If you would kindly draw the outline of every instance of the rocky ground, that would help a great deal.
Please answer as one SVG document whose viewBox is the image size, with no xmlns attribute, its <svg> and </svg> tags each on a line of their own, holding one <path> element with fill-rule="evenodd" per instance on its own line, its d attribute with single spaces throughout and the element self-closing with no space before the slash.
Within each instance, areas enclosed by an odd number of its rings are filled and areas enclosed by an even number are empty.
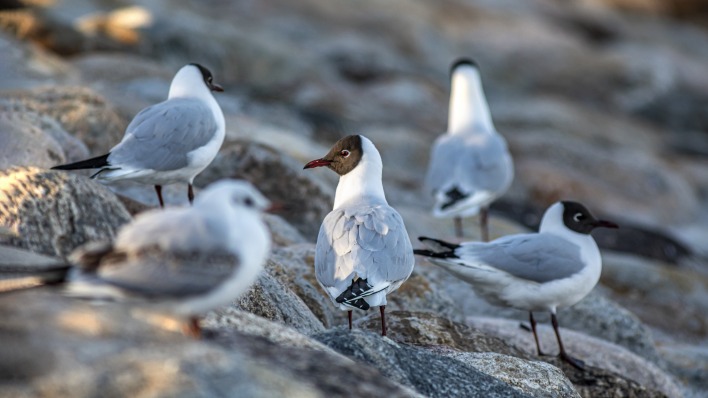
<svg viewBox="0 0 708 398">
<path fill-rule="evenodd" d="M 165 98 L 171 77 L 181 65 L 195 61 L 209 66 L 227 91 L 217 96 L 227 118 L 227 139 L 217 159 L 195 182 L 199 188 L 226 177 L 251 179 L 269 198 L 286 205 L 282 214 L 267 217 L 276 245 L 259 282 L 235 304 L 206 315 L 204 339 L 196 341 L 183 336 L 171 322 L 123 305 L 82 302 L 62 297 L 57 286 L 0 295 L 0 396 L 240 396 L 247 397 L 424 396 L 702 397 L 708 394 L 708 78 L 708 21 L 704 2 L 635 0 L 531 1 L 446 0 L 437 2 L 317 0 L 221 1 L 17 0 L 0 2 L 0 221 L 18 235 L 1 238 L 0 262 L 55 262 L 86 241 L 109 238 L 136 213 L 157 204 L 151 187 L 123 185 L 108 189 L 78 173 L 50 172 L 47 167 L 104 153 L 121 138 L 127 122 L 143 107 Z M 302 172 L 303 162 L 322 156 L 333 141 L 348 133 L 362 133 L 374 141 L 383 155 L 386 197 L 402 214 L 410 235 L 452 236 L 452 224 L 429 216 L 430 199 L 419 187 L 432 140 L 445 129 L 449 63 L 462 54 L 479 62 L 496 127 L 509 141 L 517 172 L 511 191 L 493 207 L 492 234 L 498 236 L 535 228 L 544 207 L 561 198 L 580 200 L 604 218 L 616 220 L 623 229 L 595 236 L 603 249 L 604 266 L 601 283 L 588 298 L 558 314 L 568 350 L 586 361 L 591 367 L 582 373 L 552 358 L 535 356 L 532 336 L 519 326 L 526 313 L 486 305 L 464 284 L 419 259 L 411 279 L 390 297 L 390 337 L 378 336 L 378 314 L 356 314 L 356 331 L 344 330 L 345 318 L 324 296 L 313 274 L 314 241 L 321 220 L 331 207 L 336 178 L 326 171 Z M 185 203 L 184 186 L 165 189 L 168 204 Z M 550 327 L 540 328 L 544 347 L 555 347 Z M 465 225 L 470 240 L 478 237 L 474 219 Z"/>
</svg>

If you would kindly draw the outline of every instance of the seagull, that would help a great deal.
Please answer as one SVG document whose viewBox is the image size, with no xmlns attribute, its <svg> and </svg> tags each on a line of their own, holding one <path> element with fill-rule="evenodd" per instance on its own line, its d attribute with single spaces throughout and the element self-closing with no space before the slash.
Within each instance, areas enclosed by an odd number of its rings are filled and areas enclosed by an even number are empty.
<svg viewBox="0 0 708 398">
<path fill-rule="evenodd" d="M 62 260 L 37 253 L 25 249 L 4 245 L 0 245 L 0 293 L 10 292 L 25 289 L 46 285 L 57 284 L 64 281 L 71 267 Z"/>
<path fill-rule="evenodd" d="M 223 143 L 225 135 L 225 120 L 222 111 L 211 92 L 216 91 L 221 92 L 224 88 L 214 83 L 211 72 L 206 68 L 198 64 L 192 63 L 181 68 L 172 80 L 167 100 L 146 108 L 139 112 L 128 126 L 122 141 L 110 150 L 107 154 L 79 162 L 52 167 L 56 170 L 100 169 L 90 177 L 105 183 L 127 180 L 154 185 L 160 205 L 164 207 L 161 186 L 174 183 L 188 183 L 188 202 L 193 203 L 194 196 L 192 184 L 195 177 L 211 163 Z"/>
<path fill-rule="evenodd" d="M 415 254 L 421 255 L 471 285 L 478 294 L 492 304 L 529 311 L 529 316 L 538 355 L 544 355 L 540 348 L 533 311 L 549 311 L 560 350 L 560 358 L 582 370 L 584 363 L 566 353 L 560 337 L 556 312 L 557 308 L 572 306 L 586 296 L 598 282 L 602 268 L 600 252 L 590 233 L 597 227 L 618 228 L 616 224 L 595 218 L 583 204 L 570 201 L 561 201 L 553 204 L 546 210 L 538 233 L 509 235 L 487 243 L 471 242 L 456 244 L 424 237 L 418 238 L 431 250 L 415 250 Z"/>
<path fill-rule="evenodd" d="M 482 238 L 485 242 L 489 240 L 488 223 L 488 208 L 491 203 L 506 192 L 513 179 L 513 163 L 504 138 L 496 132 L 482 86 L 479 68 L 475 62 L 466 57 L 455 62 L 451 68 L 451 93 L 450 97 L 447 133 L 438 137 L 433 144 L 430 162 L 425 182 L 426 190 L 432 193 L 435 201 L 433 215 L 440 218 L 454 218 L 457 238 L 463 237 L 462 218 L 479 214 Z"/>
<path fill-rule="evenodd" d="M 72 279 L 66 291 L 68 295 L 87 298 L 140 299 L 153 302 L 158 311 L 187 320 L 186 333 L 196 337 L 201 334 L 197 316 L 207 311 L 229 303 L 241 294 L 256 280 L 270 251 L 271 240 L 269 232 L 260 215 L 271 205 L 249 182 L 223 179 L 207 187 L 196 200 L 193 207 L 178 207 L 142 213 L 119 231 L 114 243 L 92 242 L 70 254 L 69 260 L 83 268 L 83 272 Z"/>
<path fill-rule="evenodd" d="M 379 152 L 369 139 L 360 135 L 351 135 L 339 140 L 323 158 L 314 160 L 305 165 L 304 169 L 326 166 L 338 174 L 340 178 L 336 191 L 333 209 L 325 218 L 321 226 L 317 240 L 315 259 L 316 278 L 336 306 L 348 312 L 349 329 L 352 329 L 352 309 L 366 310 L 379 305 L 382 325 L 382 336 L 386 336 L 385 310 L 387 294 L 397 289 L 411 274 L 414 264 L 412 245 L 400 214 L 387 204 L 382 183 L 382 161 Z"/>
</svg>

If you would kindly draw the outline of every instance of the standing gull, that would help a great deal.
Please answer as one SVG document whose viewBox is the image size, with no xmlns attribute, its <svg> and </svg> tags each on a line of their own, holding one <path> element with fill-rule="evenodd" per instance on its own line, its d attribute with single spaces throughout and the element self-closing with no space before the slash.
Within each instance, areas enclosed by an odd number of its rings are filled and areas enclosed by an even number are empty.
<svg viewBox="0 0 708 398">
<path fill-rule="evenodd" d="M 472 285 L 476 292 L 490 303 L 529 311 L 529 316 L 538 354 L 543 356 L 537 334 L 533 311 L 549 311 L 560 350 L 560 357 L 578 368 L 583 368 L 583 362 L 568 355 L 563 346 L 559 332 L 556 314 L 557 308 L 572 306 L 586 296 L 598 282 L 602 268 L 600 252 L 590 233 L 596 227 L 617 228 L 617 224 L 597 219 L 580 203 L 568 201 L 554 203 L 545 213 L 538 233 L 511 235 L 497 239 L 488 243 L 470 242 L 455 244 L 423 237 L 418 238 L 432 250 L 415 250 L 416 254 L 424 256 L 431 262 L 440 266 L 464 281 Z"/>
<path fill-rule="evenodd" d="M 270 203 L 249 182 L 226 180 L 212 184 L 204 190 L 196 200 L 193 207 L 176 207 L 161 211 L 155 210 L 140 214 L 135 220 L 120 230 L 113 244 L 91 243 L 71 254 L 70 260 L 82 266 L 85 270 L 69 286 L 67 292 L 74 296 L 124 299 L 138 297 L 153 302 L 158 311 L 189 320 L 188 331 L 197 337 L 200 331 L 197 317 L 207 311 L 229 303 L 243 292 L 255 281 L 270 250 L 270 234 L 260 216 Z"/>
<path fill-rule="evenodd" d="M 451 89 L 448 120 L 448 132 L 437 138 L 432 147 L 430 162 L 425 184 L 428 191 L 432 192 L 435 202 L 433 209 L 434 216 L 442 218 L 454 217 L 457 237 L 462 237 L 462 218 L 479 214 L 483 242 L 489 240 L 488 223 L 488 206 L 508 189 L 513 179 L 513 164 L 504 138 L 496 132 L 484 94 L 478 67 L 474 62 L 468 59 L 460 59 L 454 63 L 451 69 Z"/>
<path fill-rule="evenodd" d="M 315 269 L 317 279 L 335 304 L 342 310 L 348 311 L 349 328 L 352 329 L 352 308 L 366 310 L 379 305 L 382 325 L 382 336 L 386 335 L 385 311 L 386 295 L 395 290 L 410 276 L 414 265 L 413 251 L 405 226 L 399 213 L 387 204 L 382 183 L 382 162 L 379 152 L 370 140 L 360 135 L 352 135 L 339 140 L 324 157 L 307 163 L 305 169 L 326 166 L 341 176 L 337 187 L 333 209 L 325 218 L 321 226 L 316 244 Z"/>
<path fill-rule="evenodd" d="M 188 198 L 191 204 L 194 198 L 192 184 L 195 177 L 209 165 L 216 155 L 223 142 L 225 135 L 225 121 L 222 111 L 211 92 L 224 90 L 214 82 L 211 72 L 206 68 L 198 64 L 190 64 L 181 68 L 172 80 L 167 100 L 144 109 L 138 113 L 128 126 L 121 142 L 110 150 L 108 154 L 79 162 L 52 167 L 59 170 L 100 169 L 90 177 L 106 183 L 128 180 L 154 185 L 160 205 L 164 207 L 162 195 L 162 185 L 177 183 L 188 183 Z"/>
</svg>

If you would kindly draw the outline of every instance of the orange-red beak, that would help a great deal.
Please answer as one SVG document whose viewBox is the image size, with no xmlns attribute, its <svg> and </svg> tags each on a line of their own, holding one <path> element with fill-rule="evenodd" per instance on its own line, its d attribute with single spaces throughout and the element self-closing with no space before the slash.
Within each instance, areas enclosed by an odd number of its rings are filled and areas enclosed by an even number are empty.
<svg viewBox="0 0 708 398">
<path fill-rule="evenodd" d="M 332 163 L 332 161 L 325 159 L 317 159 L 309 162 L 305 165 L 303 169 L 307 169 L 319 167 L 328 166 Z"/>
</svg>

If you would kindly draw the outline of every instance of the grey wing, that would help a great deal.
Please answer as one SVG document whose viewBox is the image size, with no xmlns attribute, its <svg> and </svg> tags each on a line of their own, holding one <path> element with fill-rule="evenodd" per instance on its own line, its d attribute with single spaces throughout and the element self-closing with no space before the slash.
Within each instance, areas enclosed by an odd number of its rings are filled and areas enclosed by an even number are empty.
<svg viewBox="0 0 708 398">
<path fill-rule="evenodd" d="M 459 255 L 461 259 L 469 261 L 479 261 L 519 278 L 541 283 L 568 277 L 582 270 L 584 265 L 581 259 L 580 250 L 578 246 L 548 234 L 528 234 L 526 235 L 518 235 L 487 244 L 472 243 L 463 245 L 459 250 Z"/>
<path fill-rule="evenodd" d="M 369 283 L 375 286 L 380 283 L 390 283 L 407 279 L 412 271 L 414 262 L 412 247 L 402 219 L 396 211 L 387 205 L 361 206 L 331 212 L 324 220 L 318 239 L 316 257 L 316 273 L 319 281 L 326 287 L 337 287 L 343 290 L 349 285 L 354 274 L 362 278 L 368 279 Z"/>
<path fill-rule="evenodd" d="M 144 109 L 131 121 L 121 142 L 111 150 L 108 160 L 110 165 L 164 171 L 179 169 L 188 165 L 188 153 L 205 145 L 217 134 L 217 123 L 210 109 L 203 102 L 193 99 L 172 99 Z"/>
<path fill-rule="evenodd" d="M 513 177 L 513 164 L 504 139 L 499 134 L 483 135 L 466 135 L 443 135 L 436 142 L 433 148 L 430 165 L 425 185 L 432 191 L 442 190 L 446 191 L 455 187 L 466 193 L 472 193 L 476 191 L 502 192 L 508 187 Z"/>
<path fill-rule="evenodd" d="M 241 266 L 238 257 L 230 253 L 208 253 L 188 252 L 174 253 L 154 249 L 144 251 L 128 258 L 119 266 L 104 268 L 99 268 L 98 274 L 101 280 L 105 282 L 136 294 L 148 297 L 161 297 L 178 298 L 204 294 L 214 289 L 229 278 Z"/>
</svg>

